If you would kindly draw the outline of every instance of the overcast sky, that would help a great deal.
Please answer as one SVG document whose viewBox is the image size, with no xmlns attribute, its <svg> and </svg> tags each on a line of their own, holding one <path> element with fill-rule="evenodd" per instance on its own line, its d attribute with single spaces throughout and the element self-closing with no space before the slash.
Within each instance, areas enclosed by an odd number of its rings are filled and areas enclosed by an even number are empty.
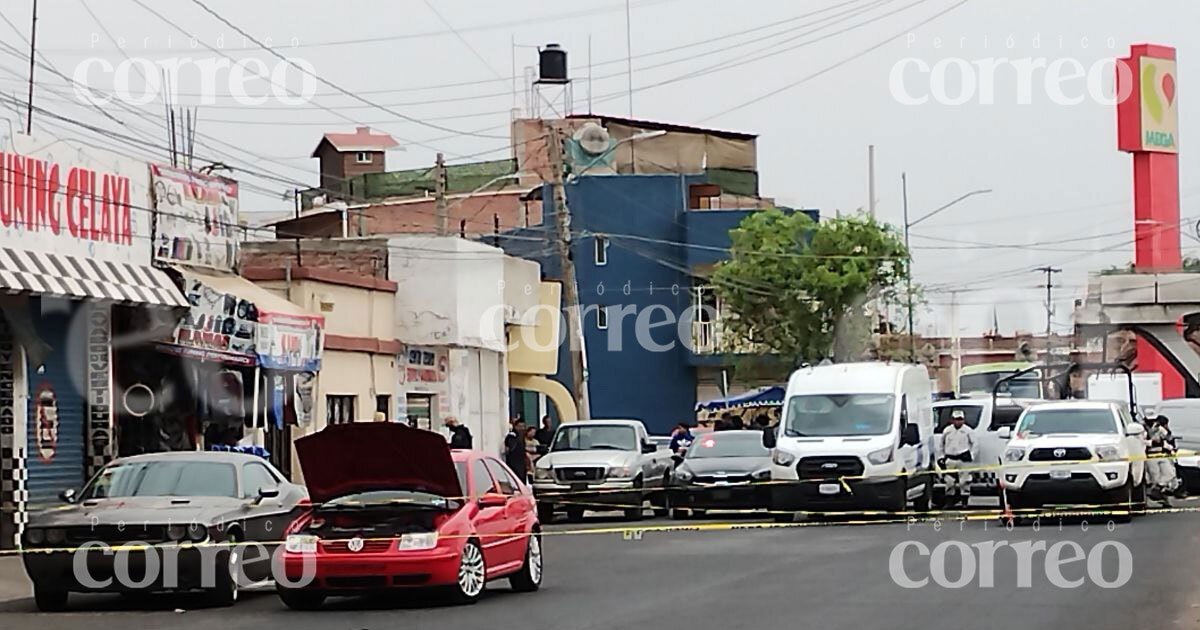
<svg viewBox="0 0 1200 630">
<path fill-rule="evenodd" d="M 949 290 L 958 290 L 962 334 L 976 334 L 991 326 L 993 303 L 1003 332 L 1044 328 L 1043 277 L 1030 269 L 1052 263 L 1067 270 L 1056 278 L 1058 331 L 1070 324 L 1069 300 L 1081 295 L 1087 271 L 1127 263 L 1132 257 L 1131 157 L 1115 150 L 1115 108 L 1086 96 L 1080 104 L 1057 104 L 1044 85 L 1044 70 L 1035 70 L 1027 104 L 1021 104 L 1019 73 L 1001 61 L 992 80 L 979 79 L 975 96 L 962 104 L 902 104 L 889 82 L 898 63 L 914 57 L 931 67 L 948 59 L 947 98 L 962 94 L 961 67 L 994 59 L 1076 60 L 1086 71 L 1102 60 L 1127 54 L 1130 43 L 1150 41 L 1179 47 L 1180 128 L 1186 133 L 1200 114 L 1189 102 L 1188 70 L 1200 37 L 1200 3 L 1189 0 L 1142 2 L 1107 0 L 786 0 L 730 2 L 726 0 L 631 0 L 632 114 L 640 118 L 757 132 L 762 195 L 831 215 L 867 206 L 867 145 L 877 146 L 878 216 L 901 223 L 901 171 L 908 174 L 910 211 L 913 219 L 974 189 L 994 190 L 968 199 L 913 229 L 917 280 L 928 287 L 929 312 L 920 317 L 919 329 L 949 334 Z M 506 158 L 509 109 L 525 105 L 522 86 L 511 79 L 536 61 L 535 45 L 558 41 L 568 50 L 574 77 L 574 110 L 611 114 L 628 115 L 625 4 L 618 0 L 578 0 L 570 3 L 421 0 L 332 2 L 305 0 L 203 0 L 215 12 L 259 39 L 271 38 L 279 53 L 309 62 L 321 77 L 387 109 L 371 107 L 321 83 L 308 103 L 243 105 L 229 95 L 228 73 L 219 74 L 214 88 L 202 85 L 198 72 L 184 71 L 179 80 L 180 104 L 196 104 L 198 92 L 217 93 L 214 103 L 199 104 L 199 156 L 219 158 L 235 167 L 245 213 L 289 210 L 284 191 L 317 183 L 316 161 L 307 157 L 322 133 L 365 123 L 393 134 L 407 149 L 389 154 L 390 168 L 428 166 L 439 149 L 451 160 Z M 113 78 L 93 58 L 117 65 L 126 59 L 108 36 L 125 40 L 124 56 L 155 63 L 172 58 L 221 59 L 130 0 L 89 1 L 90 15 L 80 0 L 41 0 L 38 43 L 47 60 L 68 77 L 90 62 L 89 80 L 99 89 L 113 91 Z M 66 81 L 39 67 L 35 103 L 55 113 L 162 145 L 166 134 L 152 122 L 111 104 L 102 108 L 125 126 L 76 101 Z M 237 60 L 256 57 L 273 69 L 279 61 L 189 0 L 143 1 L 182 29 Z M 1200 217 L 1200 178 L 1186 152 L 1180 160 L 1185 253 L 1196 251 L 1193 226 Z M 28 60 L 0 49 L 0 92 L 24 101 Z M 31 1 L 4 0 L 0 14 L 28 35 Z M 905 89 L 915 96 L 930 95 L 934 80 L 911 62 L 903 76 Z M 60 122 L 37 115 L 35 128 L 66 136 Z M 164 107 L 159 98 L 139 110 L 161 124 Z M 1063 83 L 1066 97 L 1086 95 L 1085 79 Z M 115 145 L 122 153 L 165 155 L 144 146 Z M 250 81 L 247 92 L 270 94 L 270 82 Z M 982 103 L 978 88 L 991 85 L 995 103 Z M 3 42 L 25 46 L 6 24 Z M 22 121 L 7 103 L 0 110 L 19 125 Z M 287 83 L 299 91 L 298 72 L 290 72 Z"/>
</svg>

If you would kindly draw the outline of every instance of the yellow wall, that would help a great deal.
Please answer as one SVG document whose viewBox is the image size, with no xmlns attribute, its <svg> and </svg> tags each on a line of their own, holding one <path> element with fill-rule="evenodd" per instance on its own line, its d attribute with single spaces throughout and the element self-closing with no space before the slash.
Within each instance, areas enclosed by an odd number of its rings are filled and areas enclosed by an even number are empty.
<svg viewBox="0 0 1200 630">
<path fill-rule="evenodd" d="M 539 308 L 532 310 L 522 318 L 523 325 L 509 325 L 508 330 L 509 343 L 508 368 L 509 374 L 553 375 L 557 372 L 558 364 L 559 337 L 562 319 L 561 314 L 561 284 L 554 282 L 541 282 L 539 289 Z"/>
<path fill-rule="evenodd" d="M 325 317 L 325 330 L 326 334 L 375 338 L 389 340 L 394 339 L 393 316 L 395 300 L 395 293 L 325 283 L 316 280 L 302 279 L 292 281 L 291 296 L 287 296 L 287 283 L 283 281 L 270 281 L 258 283 L 295 303 Z"/>
</svg>

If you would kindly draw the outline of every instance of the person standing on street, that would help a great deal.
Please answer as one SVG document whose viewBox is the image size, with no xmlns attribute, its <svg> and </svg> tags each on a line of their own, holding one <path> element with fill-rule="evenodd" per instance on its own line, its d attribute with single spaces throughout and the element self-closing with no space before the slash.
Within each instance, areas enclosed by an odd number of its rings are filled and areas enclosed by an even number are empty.
<svg viewBox="0 0 1200 630">
<path fill-rule="evenodd" d="M 529 460 L 526 448 L 525 435 L 525 425 L 523 421 L 517 419 L 513 424 L 512 429 L 506 436 L 504 440 L 504 461 L 520 480 L 527 481 L 529 473 Z"/>
<path fill-rule="evenodd" d="M 1166 502 L 1166 495 L 1174 493 L 1178 497 L 1182 485 L 1175 473 L 1174 438 L 1169 427 L 1169 419 L 1165 416 L 1160 415 L 1155 419 L 1151 419 L 1151 426 L 1148 432 L 1147 457 L 1146 466 L 1148 494 L 1153 500 Z"/>
<path fill-rule="evenodd" d="M 956 470 L 970 467 L 977 442 L 972 429 L 965 424 L 965 413 L 961 410 L 954 410 L 951 414 L 951 425 L 946 427 L 940 435 L 943 457 L 940 467 L 949 470 Z M 959 472 L 948 475 L 947 502 L 946 506 L 950 507 L 956 502 L 960 502 L 965 507 L 969 501 L 971 480 L 972 476 L 970 472 Z"/>
<path fill-rule="evenodd" d="M 674 454 L 682 455 L 694 440 L 694 437 L 686 423 L 680 422 L 676 426 L 671 435 L 671 439 L 669 445 L 669 450 Z"/>
<path fill-rule="evenodd" d="M 549 415 L 544 415 L 541 420 L 541 425 L 537 432 L 536 437 L 538 442 L 547 449 L 550 447 L 555 432 L 552 427 L 551 420 Z"/>
<path fill-rule="evenodd" d="M 473 438 L 471 433 L 467 427 L 459 423 L 454 416 L 448 416 L 443 423 L 450 432 L 449 445 L 451 449 L 463 449 L 468 450 L 473 447 Z"/>
</svg>

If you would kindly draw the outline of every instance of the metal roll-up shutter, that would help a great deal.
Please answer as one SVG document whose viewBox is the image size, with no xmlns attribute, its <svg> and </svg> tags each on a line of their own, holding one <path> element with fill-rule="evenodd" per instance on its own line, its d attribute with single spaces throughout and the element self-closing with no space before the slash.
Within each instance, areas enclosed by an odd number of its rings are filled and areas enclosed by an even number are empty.
<svg viewBox="0 0 1200 630">
<path fill-rule="evenodd" d="M 33 511 L 58 503 L 58 494 L 65 488 L 79 489 L 84 482 L 85 456 L 84 432 L 85 396 L 82 372 L 86 359 L 82 335 L 76 335 L 74 340 L 80 347 L 68 347 L 69 332 L 74 316 L 80 312 L 80 302 L 42 298 L 31 301 L 37 335 L 51 347 L 41 371 L 35 365 L 28 366 L 29 393 L 26 466 L 29 507 Z M 81 372 L 72 378 L 72 370 Z"/>
</svg>

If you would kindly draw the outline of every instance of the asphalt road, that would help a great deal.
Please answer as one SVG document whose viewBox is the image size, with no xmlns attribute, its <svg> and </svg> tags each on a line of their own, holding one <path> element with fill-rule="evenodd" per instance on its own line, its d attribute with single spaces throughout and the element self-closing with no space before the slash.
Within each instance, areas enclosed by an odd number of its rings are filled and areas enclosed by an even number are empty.
<svg viewBox="0 0 1200 630">
<path fill-rule="evenodd" d="M 1131 627 L 1200 628 L 1200 513 L 1153 514 L 1110 530 L 1104 522 L 1043 523 L 1037 531 L 1023 526 L 1008 531 L 993 521 L 874 525 L 836 524 L 782 528 L 699 531 L 646 531 L 638 541 L 616 533 L 564 533 L 624 525 L 597 517 L 577 526 L 554 525 L 545 539 L 546 580 L 540 593 L 515 594 L 502 581 L 494 584 L 476 606 L 454 607 L 419 591 L 374 599 L 335 599 L 322 612 L 290 612 L 269 592 L 246 594 L 234 609 L 202 609 L 196 597 L 162 595 L 135 601 L 114 596 L 73 596 L 71 613 L 37 614 L 30 599 L 0 603 L 0 627 L 74 630 L 120 628 L 187 630 L 308 630 L 520 628 L 586 629 L 639 628 L 703 629 L 820 627 L 824 630 L 873 628 L 888 622 L 899 628 L 1127 629 Z M 1008 542 L 994 551 L 993 587 L 981 588 L 979 551 L 969 584 L 959 589 L 941 586 L 931 580 L 921 588 L 901 588 L 888 565 L 896 546 L 908 540 L 948 551 L 944 582 L 960 578 L 963 545 Z M 1035 553 L 1029 565 L 1030 586 L 1019 585 L 1020 563 L 1011 544 L 1076 542 L 1090 559 L 1062 565 L 1063 579 L 1084 581 L 1076 589 L 1055 586 L 1045 572 L 1045 552 Z M 910 545 L 902 560 L 907 579 L 930 578 L 933 562 Z M 1128 581 L 1116 588 L 1102 588 L 1089 577 L 1088 562 L 1096 562 L 1099 581 L 1120 581 L 1119 547 L 1129 549 Z M 640 524 L 649 527 L 674 524 L 658 518 Z"/>
</svg>

